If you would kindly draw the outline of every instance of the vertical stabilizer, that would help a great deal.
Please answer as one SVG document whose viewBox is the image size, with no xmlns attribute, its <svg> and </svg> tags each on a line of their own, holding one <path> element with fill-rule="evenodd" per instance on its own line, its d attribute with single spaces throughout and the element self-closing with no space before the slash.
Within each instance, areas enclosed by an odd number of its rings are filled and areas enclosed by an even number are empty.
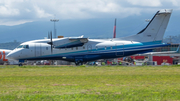
<svg viewBox="0 0 180 101">
<path fill-rule="evenodd" d="M 121 39 L 133 41 L 147 42 L 150 41 L 160 41 L 160 43 L 163 39 L 164 34 L 168 24 L 172 11 L 172 9 L 162 9 L 164 10 L 159 10 L 154 16 L 145 28 L 136 35 L 131 36 L 123 38 L 121 38 Z"/>
</svg>

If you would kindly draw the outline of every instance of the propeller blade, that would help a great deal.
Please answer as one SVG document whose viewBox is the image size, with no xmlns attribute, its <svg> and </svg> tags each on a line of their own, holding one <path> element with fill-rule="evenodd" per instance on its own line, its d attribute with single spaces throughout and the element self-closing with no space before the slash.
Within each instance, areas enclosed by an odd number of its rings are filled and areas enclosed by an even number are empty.
<svg viewBox="0 0 180 101">
<path fill-rule="evenodd" d="M 51 36 L 50 34 L 51 38 L 51 55 L 53 51 L 53 47 L 52 44 L 53 46 L 52 37 L 52 31 L 50 32 Z"/>
<path fill-rule="evenodd" d="M 52 34 L 52 30 L 49 34 L 48 32 L 48 36 L 50 40 L 51 41 L 46 43 L 50 45 L 51 45 L 51 55 L 53 52 L 53 47 Z"/>
</svg>

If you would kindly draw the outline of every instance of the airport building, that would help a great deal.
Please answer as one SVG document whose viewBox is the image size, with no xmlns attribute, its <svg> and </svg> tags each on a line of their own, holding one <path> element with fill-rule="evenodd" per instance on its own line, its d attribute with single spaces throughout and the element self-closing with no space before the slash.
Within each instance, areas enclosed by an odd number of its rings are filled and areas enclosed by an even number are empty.
<svg viewBox="0 0 180 101">
<path fill-rule="evenodd" d="M 134 59 L 139 60 L 143 60 L 144 57 L 144 60 L 147 56 L 149 62 L 153 62 L 153 64 L 157 65 L 161 65 L 165 64 L 170 65 L 174 65 L 180 63 L 180 50 L 177 48 L 179 48 L 179 44 L 171 44 L 171 45 L 164 47 L 157 48 L 152 51 L 155 52 L 159 52 L 158 54 L 140 55 L 142 56 L 130 56 Z M 174 53 L 170 53 L 173 51 L 174 51 Z M 169 54 L 168 52 L 169 50 Z M 176 51 L 178 52 L 175 52 Z M 164 52 L 166 53 L 163 53 Z"/>
<path fill-rule="evenodd" d="M 153 60 L 151 61 L 157 61 L 158 65 L 159 65 L 164 62 L 171 64 L 171 65 L 180 63 L 180 50 L 177 48 L 179 48 L 179 44 L 172 44 L 170 45 L 165 47 L 157 48 L 152 51 L 157 52 L 161 52 L 174 51 L 178 51 L 174 53 L 170 53 L 156 54 L 152 54 Z"/>
<path fill-rule="evenodd" d="M 152 51 L 157 52 L 171 51 L 176 51 L 179 45 L 180 44 L 171 44 L 171 45 L 159 48 L 157 48 Z M 175 54 L 180 56 L 180 51 L 179 49 L 177 53 L 175 53 Z"/>
</svg>

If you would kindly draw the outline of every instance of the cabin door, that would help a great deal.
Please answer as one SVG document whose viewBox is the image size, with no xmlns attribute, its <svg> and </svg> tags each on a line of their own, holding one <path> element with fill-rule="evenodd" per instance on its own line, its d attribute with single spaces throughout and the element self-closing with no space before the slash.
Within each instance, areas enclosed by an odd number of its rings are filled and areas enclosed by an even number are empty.
<svg viewBox="0 0 180 101">
<path fill-rule="evenodd" d="M 36 43 L 35 46 L 35 56 L 37 57 L 42 55 L 41 52 L 41 44 L 40 43 Z"/>
<path fill-rule="evenodd" d="M 123 44 L 119 43 L 117 44 L 116 45 L 116 56 L 124 56 L 124 44 L 122 43 Z"/>
</svg>

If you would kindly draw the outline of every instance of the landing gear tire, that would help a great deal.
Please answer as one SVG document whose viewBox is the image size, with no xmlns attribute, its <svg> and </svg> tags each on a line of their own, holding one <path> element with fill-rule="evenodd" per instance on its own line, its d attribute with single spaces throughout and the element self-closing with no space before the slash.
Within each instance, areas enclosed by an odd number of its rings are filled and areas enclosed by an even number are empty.
<svg viewBox="0 0 180 101">
<path fill-rule="evenodd" d="M 84 65 L 83 64 L 83 62 L 79 61 L 77 61 L 76 63 L 75 61 L 76 66 Z"/>
<path fill-rule="evenodd" d="M 19 63 L 19 66 L 23 66 L 22 63 Z"/>
</svg>

